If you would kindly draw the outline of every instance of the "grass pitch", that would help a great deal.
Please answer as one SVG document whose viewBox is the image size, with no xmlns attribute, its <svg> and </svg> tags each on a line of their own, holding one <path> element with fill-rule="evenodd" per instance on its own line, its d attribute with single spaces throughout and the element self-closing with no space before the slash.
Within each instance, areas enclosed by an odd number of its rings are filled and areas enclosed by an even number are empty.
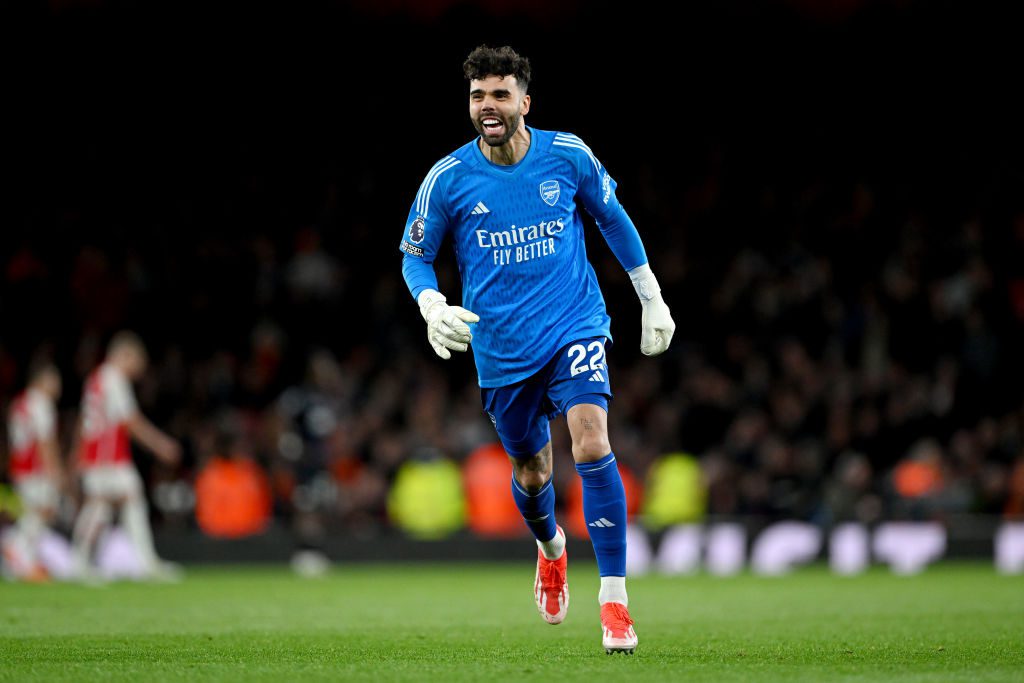
<svg viewBox="0 0 1024 683">
<path fill-rule="evenodd" d="M 943 565 L 915 577 L 895 577 L 880 569 L 856 578 L 836 578 L 822 568 L 805 569 L 783 578 L 646 577 L 629 580 L 631 607 L 640 641 L 636 656 L 606 655 L 601 647 L 596 598 L 598 579 L 592 564 L 570 564 L 571 607 L 565 624 L 550 626 L 540 619 L 532 600 L 533 566 L 527 563 L 514 565 L 400 566 L 342 567 L 322 579 L 299 579 L 284 569 L 218 568 L 190 569 L 184 582 L 174 585 L 120 583 L 102 587 L 0 584 L 0 681 L 162 681 L 464 680 L 605 681 L 1024 681 L 1024 577 L 998 576 L 989 565 Z"/>
</svg>

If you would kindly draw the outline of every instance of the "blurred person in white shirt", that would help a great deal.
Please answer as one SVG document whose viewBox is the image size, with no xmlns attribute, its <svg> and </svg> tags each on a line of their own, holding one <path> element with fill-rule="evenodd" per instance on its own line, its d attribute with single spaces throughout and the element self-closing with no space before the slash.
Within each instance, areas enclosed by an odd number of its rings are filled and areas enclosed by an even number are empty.
<svg viewBox="0 0 1024 683">
<path fill-rule="evenodd" d="M 31 580 L 44 580 L 48 577 L 39 555 L 39 547 L 45 532 L 57 512 L 62 469 L 57 436 L 56 402 L 61 395 L 62 385 L 60 372 L 52 363 L 45 361 L 34 364 L 29 370 L 27 388 L 11 402 L 8 418 L 8 434 L 10 445 L 9 472 L 22 505 L 22 513 L 18 519 L 16 542 L 5 555 L 6 566 L 16 577 Z"/>
<path fill-rule="evenodd" d="M 91 560 L 97 541 L 105 527 L 112 521 L 114 509 L 119 508 L 121 523 L 137 555 L 146 578 L 161 580 L 176 579 L 180 571 L 176 566 L 159 559 L 154 548 L 143 484 L 132 459 L 130 439 L 135 440 L 166 465 L 179 463 L 181 450 L 178 442 L 151 423 L 138 409 L 131 383 L 141 378 L 148 364 L 148 357 L 141 339 L 132 332 L 119 332 L 110 342 L 105 361 L 87 378 L 82 400 L 78 465 L 82 478 L 84 501 L 74 528 L 73 543 L 76 566 L 82 577 L 88 579 L 97 576 Z"/>
</svg>

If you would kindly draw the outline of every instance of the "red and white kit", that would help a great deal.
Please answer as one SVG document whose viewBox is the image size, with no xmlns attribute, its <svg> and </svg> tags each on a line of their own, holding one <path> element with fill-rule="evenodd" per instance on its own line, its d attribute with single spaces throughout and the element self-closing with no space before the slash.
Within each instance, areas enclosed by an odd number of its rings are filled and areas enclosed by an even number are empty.
<svg viewBox="0 0 1024 683">
<path fill-rule="evenodd" d="M 141 494 L 141 481 L 133 464 L 127 422 L 137 413 L 137 404 L 128 378 L 116 367 L 108 363 L 100 366 L 89 376 L 84 391 L 82 409 L 82 439 L 79 461 L 86 495 L 107 498 L 122 498 Z"/>
<path fill-rule="evenodd" d="M 9 436 L 11 448 L 10 474 L 20 498 L 26 507 L 39 508 L 54 508 L 57 502 L 57 491 L 52 478 L 53 473 L 47 471 L 42 454 L 42 443 L 54 437 L 56 428 L 56 413 L 52 400 L 42 392 L 32 388 L 21 393 L 12 403 L 9 412 Z"/>
</svg>

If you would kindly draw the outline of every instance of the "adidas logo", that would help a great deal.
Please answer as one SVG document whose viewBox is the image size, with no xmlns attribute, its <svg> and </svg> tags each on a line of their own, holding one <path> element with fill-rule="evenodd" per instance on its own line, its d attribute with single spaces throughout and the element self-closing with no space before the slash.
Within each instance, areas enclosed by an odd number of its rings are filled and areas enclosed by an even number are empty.
<svg viewBox="0 0 1024 683">
<path fill-rule="evenodd" d="M 595 521 L 588 524 L 588 526 L 593 527 L 608 528 L 617 526 L 614 523 L 603 517 Z"/>
<path fill-rule="evenodd" d="M 483 214 L 490 213 L 489 209 L 485 206 L 483 202 L 479 202 L 474 208 L 471 213 L 474 215 L 479 215 Z"/>
<path fill-rule="evenodd" d="M 605 382 L 604 377 L 600 371 L 595 371 L 588 380 L 594 382 Z"/>
</svg>

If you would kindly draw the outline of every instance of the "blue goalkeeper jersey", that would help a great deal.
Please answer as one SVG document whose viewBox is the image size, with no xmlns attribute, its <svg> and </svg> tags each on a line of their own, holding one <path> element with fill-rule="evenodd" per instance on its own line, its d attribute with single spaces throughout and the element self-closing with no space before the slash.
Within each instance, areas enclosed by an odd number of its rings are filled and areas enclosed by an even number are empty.
<svg viewBox="0 0 1024 683">
<path fill-rule="evenodd" d="M 624 226 L 631 246 L 620 250 L 606 232 L 605 236 L 627 270 L 647 262 L 637 232 L 615 196 L 616 184 L 586 144 L 574 135 L 529 128 L 532 144 L 523 159 L 514 166 L 498 166 L 485 159 L 476 139 L 435 163 L 421 185 L 409 214 L 400 249 L 404 252 L 403 273 L 414 297 L 427 288 L 438 288 L 431 266 L 447 235 L 452 241 L 462 282 L 463 306 L 479 315 L 480 321 L 472 326 L 472 347 L 481 387 L 493 388 L 513 384 L 538 372 L 566 343 L 598 335 L 610 338 L 610 321 L 594 270 L 587 259 L 583 224 L 577 205 L 578 199 L 604 232 L 606 226 Z"/>
</svg>

